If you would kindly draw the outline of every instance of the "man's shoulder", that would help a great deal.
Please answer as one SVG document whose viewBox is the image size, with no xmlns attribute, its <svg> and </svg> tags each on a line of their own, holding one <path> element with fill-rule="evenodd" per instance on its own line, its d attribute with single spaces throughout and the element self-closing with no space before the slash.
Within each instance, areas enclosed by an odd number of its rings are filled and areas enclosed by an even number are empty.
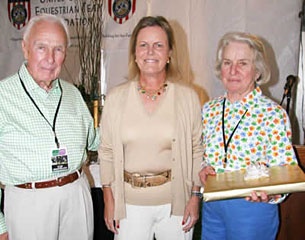
<svg viewBox="0 0 305 240">
<path fill-rule="evenodd" d="M 60 80 L 60 84 L 66 88 L 75 89 L 77 89 L 77 87 L 73 84 L 63 79 L 58 79 Z"/>
<path fill-rule="evenodd" d="M 61 86 L 64 92 L 68 92 L 70 94 L 78 94 L 76 95 L 80 94 L 80 93 L 77 87 L 72 83 L 62 79 L 59 79 L 60 83 Z"/>
<path fill-rule="evenodd" d="M 5 78 L 0 80 L 0 90 L 4 90 L 6 91 L 10 88 L 16 88 L 18 86 L 17 81 L 18 81 L 18 77 L 16 76 L 18 76 L 15 72 L 15 74 L 9 76 Z"/>
</svg>

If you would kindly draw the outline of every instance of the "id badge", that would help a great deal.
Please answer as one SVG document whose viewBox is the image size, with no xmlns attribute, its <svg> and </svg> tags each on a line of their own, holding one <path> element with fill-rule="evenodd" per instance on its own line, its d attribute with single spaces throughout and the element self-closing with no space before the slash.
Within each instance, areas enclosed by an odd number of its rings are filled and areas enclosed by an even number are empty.
<svg viewBox="0 0 305 240">
<path fill-rule="evenodd" d="M 51 155 L 52 171 L 54 172 L 58 171 L 67 170 L 68 168 L 68 158 L 67 149 L 64 147 L 59 149 L 54 149 L 51 151 Z"/>
</svg>

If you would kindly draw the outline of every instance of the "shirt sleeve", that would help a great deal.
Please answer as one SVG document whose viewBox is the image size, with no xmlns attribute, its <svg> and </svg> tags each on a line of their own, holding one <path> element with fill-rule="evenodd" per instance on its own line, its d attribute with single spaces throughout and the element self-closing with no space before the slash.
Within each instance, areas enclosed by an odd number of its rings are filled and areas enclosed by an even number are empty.
<svg viewBox="0 0 305 240">
<path fill-rule="evenodd" d="M 99 144 L 100 140 L 99 135 L 99 128 L 94 128 L 93 123 L 93 121 L 91 125 L 90 123 L 89 133 L 88 142 L 88 150 L 93 151 L 97 151 L 98 149 Z"/>
<path fill-rule="evenodd" d="M 269 137 L 269 143 L 267 149 L 266 155 L 270 166 L 290 164 L 292 165 L 297 164 L 297 160 L 294 151 L 291 141 L 291 137 L 292 135 L 289 118 L 285 111 L 279 107 L 274 110 L 274 114 L 271 115 L 268 120 L 268 130 L 267 130 Z"/>
</svg>

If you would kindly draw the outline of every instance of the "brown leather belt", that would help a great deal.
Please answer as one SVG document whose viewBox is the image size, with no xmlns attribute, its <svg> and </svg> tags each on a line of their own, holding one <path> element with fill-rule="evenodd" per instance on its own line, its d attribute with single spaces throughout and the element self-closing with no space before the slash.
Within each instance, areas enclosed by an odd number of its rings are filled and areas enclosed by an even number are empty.
<svg viewBox="0 0 305 240">
<path fill-rule="evenodd" d="M 126 171 L 124 171 L 124 181 L 130 184 L 131 184 L 132 187 L 137 187 L 144 188 L 149 187 L 158 186 L 170 181 L 171 179 L 171 170 L 168 170 L 163 172 L 155 174 L 146 174 L 134 173 L 130 173 Z"/>
<path fill-rule="evenodd" d="M 82 170 L 80 169 L 75 172 L 70 174 L 66 176 L 60 177 L 59 178 L 48 181 L 37 182 L 23 183 L 25 184 L 15 185 L 15 186 L 19 188 L 30 189 L 36 189 L 53 187 L 58 186 L 60 187 L 73 182 L 78 179 Z"/>
</svg>

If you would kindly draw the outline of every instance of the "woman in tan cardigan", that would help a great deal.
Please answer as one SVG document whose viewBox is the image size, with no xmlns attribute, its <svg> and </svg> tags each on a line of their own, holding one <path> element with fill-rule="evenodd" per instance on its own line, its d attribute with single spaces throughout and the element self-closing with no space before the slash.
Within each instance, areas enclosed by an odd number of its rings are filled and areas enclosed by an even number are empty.
<svg viewBox="0 0 305 240">
<path fill-rule="evenodd" d="M 125 240 L 152 240 L 154 237 L 159 240 L 191 240 L 194 226 L 199 217 L 199 204 L 201 199 L 200 188 L 200 182 L 198 174 L 203 153 L 201 143 L 201 110 L 198 95 L 180 78 L 176 56 L 176 49 L 173 32 L 171 27 L 165 18 L 159 17 L 145 17 L 141 19 L 133 31 L 130 42 L 129 57 L 129 81 L 114 88 L 108 95 L 103 111 L 101 126 L 101 143 L 99 151 L 102 184 L 104 193 L 105 211 L 104 216 L 107 227 L 115 233 L 115 239 Z"/>
</svg>

